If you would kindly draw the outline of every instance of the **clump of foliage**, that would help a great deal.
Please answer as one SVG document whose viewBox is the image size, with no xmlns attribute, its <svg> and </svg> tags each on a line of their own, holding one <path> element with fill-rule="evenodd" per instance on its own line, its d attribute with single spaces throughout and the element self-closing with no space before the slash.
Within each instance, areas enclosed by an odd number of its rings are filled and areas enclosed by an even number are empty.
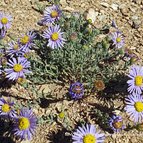
<svg viewBox="0 0 143 143">
<path fill-rule="evenodd" d="M 120 74 L 122 70 L 126 69 L 128 63 L 123 60 L 124 53 L 124 49 L 120 49 L 116 48 L 112 45 L 111 39 L 109 33 L 110 28 L 106 26 L 101 29 L 98 29 L 94 26 L 87 20 L 82 15 L 73 13 L 68 16 L 63 14 L 59 21 L 57 22 L 60 26 L 64 34 L 66 40 L 66 44 L 62 48 L 58 48 L 52 49 L 47 46 L 47 40 L 42 38 L 42 32 L 37 34 L 39 34 L 39 36 L 35 41 L 37 54 L 31 58 L 31 60 L 33 75 L 31 80 L 38 83 L 47 82 L 50 80 L 57 80 L 61 81 L 65 83 L 69 83 L 75 81 L 79 81 L 83 83 L 89 87 L 94 87 L 94 82 L 99 78 L 99 74 L 104 83 L 108 84 L 111 79 L 113 80 L 117 78 L 115 77 Z M 102 41 L 98 41 L 98 37 L 103 34 L 105 35 Z"/>
</svg>

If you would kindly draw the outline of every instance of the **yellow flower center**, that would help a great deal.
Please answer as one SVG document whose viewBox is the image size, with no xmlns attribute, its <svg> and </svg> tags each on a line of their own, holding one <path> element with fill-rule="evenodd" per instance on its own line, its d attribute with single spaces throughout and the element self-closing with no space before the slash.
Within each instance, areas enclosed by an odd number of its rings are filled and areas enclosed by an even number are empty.
<svg viewBox="0 0 143 143">
<path fill-rule="evenodd" d="M 12 109 L 11 108 L 8 104 L 3 104 L 1 109 L 2 111 L 7 113 L 8 112 Z"/>
<path fill-rule="evenodd" d="M 119 42 L 117 43 L 121 42 L 121 38 L 119 36 L 117 39 L 116 37 L 116 42 Z"/>
<path fill-rule="evenodd" d="M 60 35 L 56 32 L 51 35 L 51 39 L 54 41 L 58 40 L 59 36 Z"/>
<path fill-rule="evenodd" d="M 13 50 L 18 50 L 19 48 L 18 44 L 15 44 L 13 48 L 15 49 Z"/>
<path fill-rule="evenodd" d="M 15 72 L 20 72 L 23 68 L 23 66 L 19 64 L 15 64 L 13 68 Z"/>
<path fill-rule="evenodd" d="M 118 129 L 122 128 L 123 122 L 121 121 L 115 121 L 113 124 L 113 126 L 117 129 Z"/>
<path fill-rule="evenodd" d="M 81 87 L 77 85 L 73 88 L 73 90 L 72 91 L 77 94 L 80 94 L 82 91 Z"/>
<path fill-rule="evenodd" d="M 105 85 L 103 81 L 102 80 L 98 80 L 96 81 L 95 82 L 95 88 L 98 90 L 103 90 L 105 87 Z"/>
<path fill-rule="evenodd" d="M 17 83 L 22 84 L 26 81 L 25 78 L 20 77 L 17 79 Z"/>
<path fill-rule="evenodd" d="M 51 14 L 52 19 L 53 18 L 58 17 L 58 12 L 56 11 L 52 11 Z"/>
<path fill-rule="evenodd" d="M 134 105 L 134 106 L 136 110 L 136 111 L 141 112 L 143 111 L 143 103 L 141 102 L 136 102 Z"/>
<path fill-rule="evenodd" d="M 143 77 L 141 76 L 136 76 L 135 79 L 135 85 L 137 86 L 141 86 L 143 82 Z"/>
<path fill-rule="evenodd" d="M 22 44 L 27 44 L 28 43 L 30 39 L 29 36 L 26 35 L 22 37 L 20 41 Z"/>
<path fill-rule="evenodd" d="M 19 119 L 18 126 L 20 130 L 25 130 L 29 128 L 30 124 L 29 119 L 24 117 L 23 117 Z"/>
<path fill-rule="evenodd" d="M 64 112 L 60 112 L 59 115 L 59 116 L 62 120 L 65 116 L 65 113 Z"/>
<path fill-rule="evenodd" d="M 83 143 L 96 143 L 96 139 L 94 135 L 90 134 L 86 134 L 88 135 L 85 135 L 83 139 Z"/>
<path fill-rule="evenodd" d="M 7 24 L 8 23 L 8 19 L 5 17 L 1 19 L 1 23 L 3 24 Z"/>
</svg>

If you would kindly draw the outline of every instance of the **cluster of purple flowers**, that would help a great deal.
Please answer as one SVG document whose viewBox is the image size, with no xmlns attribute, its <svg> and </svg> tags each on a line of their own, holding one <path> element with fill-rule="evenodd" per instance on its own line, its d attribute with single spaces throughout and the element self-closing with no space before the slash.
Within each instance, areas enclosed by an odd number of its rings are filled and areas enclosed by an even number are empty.
<svg viewBox="0 0 143 143">
<path fill-rule="evenodd" d="M 142 123 L 143 121 L 143 98 L 141 94 L 142 94 L 143 88 L 143 68 L 142 66 L 134 65 L 133 65 L 130 70 L 128 77 L 131 78 L 127 81 L 128 87 L 128 91 L 130 95 L 125 99 L 125 103 L 126 105 L 125 110 L 126 112 L 129 116 L 130 120 L 134 121 L 136 123 Z"/>
<path fill-rule="evenodd" d="M 14 109 L 14 102 L 10 101 L 10 98 L 7 102 L 4 98 L 0 98 L 0 117 L 4 119 L 8 119 L 12 121 L 13 123 L 13 127 L 12 134 L 14 134 L 14 135 L 22 140 L 27 140 L 25 139 L 31 140 L 36 128 L 37 119 L 35 115 L 34 114 L 31 109 L 23 108 L 18 112 L 17 113 Z"/>
<path fill-rule="evenodd" d="M 8 58 L 7 66 L 9 66 L 3 70 L 6 74 L 6 78 L 8 78 L 10 80 L 18 80 L 20 78 L 25 78 L 25 75 L 32 72 L 29 71 L 30 66 L 30 62 L 28 61 L 27 56 L 31 51 L 32 46 L 34 46 L 33 40 L 36 38 L 36 34 L 33 32 L 31 31 L 21 37 L 17 42 L 13 41 L 10 44 L 9 42 L 9 46 L 6 51 L 6 54 Z"/>
<path fill-rule="evenodd" d="M 113 47 L 114 46 L 119 49 L 123 47 L 124 45 L 124 41 L 123 34 L 119 31 L 115 21 L 112 21 L 112 25 L 116 30 L 117 31 L 111 34 L 111 38 L 113 43 Z"/>
<path fill-rule="evenodd" d="M 14 81 L 19 79 L 20 78 L 25 78 L 25 75 L 28 73 L 32 73 L 29 71 L 30 65 L 30 63 L 27 58 L 28 53 L 32 52 L 31 51 L 31 49 L 34 45 L 34 44 L 33 40 L 36 38 L 36 34 L 32 31 L 28 32 L 16 41 L 13 41 L 9 43 L 6 49 L 7 50 L 1 49 L 0 54 L 0 74 L 4 74 L 4 76 L 10 80 Z M 6 30 L 10 27 L 12 18 L 9 16 L 3 13 L 0 13 L 0 31 Z M 6 66 L 3 68 L 2 69 L 3 62 Z"/>
<path fill-rule="evenodd" d="M 12 17 L 9 15 L 2 12 L 0 12 L 0 39 L 3 39 L 5 37 L 7 30 L 11 27 Z"/>
<path fill-rule="evenodd" d="M 63 37 L 64 32 L 61 32 L 61 29 L 59 25 L 55 24 L 55 22 L 57 22 L 60 18 L 62 14 L 62 13 L 58 6 L 56 5 L 52 5 L 54 6 L 47 7 L 44 12 L 44 15 L 41 21 L 43 25 L 49 25 L 49 28 L 48 26 L 47 30 L 44 31 L 43 36 L 44 38 L 48 40 L 48 42 L 47 46 L 51 47 L 52 49 L 59 48 L 63 47 L 65 43 L 66 40 Z"/>
</svg>

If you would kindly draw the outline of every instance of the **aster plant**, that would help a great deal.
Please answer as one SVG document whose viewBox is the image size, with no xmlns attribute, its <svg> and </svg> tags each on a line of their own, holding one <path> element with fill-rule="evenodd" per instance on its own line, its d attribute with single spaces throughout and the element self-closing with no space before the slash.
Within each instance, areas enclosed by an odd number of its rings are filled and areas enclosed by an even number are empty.
<svg viewBox="0 0 143 143">
<path fill-rule="evenodd" d="M 3 98 L 0 98 L 0 117 L 3 117 L 8 118 L 6 117 L 10 118 L 13 117 L 11 118 L 15 117 L 16 113 L 14 110 L 14 102 L 12 102 L 9 98 L 7 101 Z"/>
<path fill-rule="evenodd" d="M 18 57 L 16 56 L 22 55 L 23 52 L 22 51 L 21 45 L 17 42 L 15 41 L 11 41 L 8 45 L 8 49 L 7 47 L 6 52 L 7 56 L 13 57 L 15 56 Z"/>
<path fill-rule="evenodd" d="M 82 15 L 78 14 L 78 16 L 73 13 L 69 16 L 63 13 L 61 17 L 58 20 L 58 22 L 55 21 L 54 25 L 50 26 L 42 31 L 39 35 L 40 38 L 36 39 L 35 42 L 37 54 L 33 56 L 30 60 L 31 62 L 31 66 L 33 70 L 33 77 L 30 79 L 35 82 L 42 83 L 46 81 L 62 81 L 64 84 L 68 83 L 68 85 L 72 81 L 78 81 L 84 84 L 85 82 L 86 87 L 93 88 L 95 85 L 99 87 L 97 91 L 100 91 L 104 89 L 110 80 L 116 80 L 116 76 L 120 74 L 127 67 L 128 63 L 122 60 L 122 58 L 124 55 L 124 49 L 120 48 L 113 48 L 111 44 L 112 39 L 110 39 L 109 32 L 102 41 L 96 41 L 96 37 L 103 33 L 104 27 L 101 29 L 97 29 L 86 20 Z M 98 81 L 97 76 L 100 73 L 102 76 L 102 80 Z"/>
<path fill-rule="evenodd" d="M 125 105 L 126 103 L 125 110 L 126 112 L 129 116 L 130 120 L 131 120 L 136 123 L 142 123 L 143 119 L 143 99 L 142 95 L 139 95 L 134 93 L 134 94 L 128 96 L 125 100 Z"/>
<path fill-rule="evenodd" d="M 61 16 L 62 12 L 59 7 L 58 5 L 53 5 L 49 7 L 46 7 L 45 11 L 44 9 L 44 14 L 42 20 L 41 20 L 44 25 L 51 24 L 55 23 L 54 22 L 59 20 Z"/>
<path fill-rule="evenodd" d="M 131 67 L 129 74 L 128 75 L 129 79 L 130 78 L 127 82 L 128 86 L 128 92 L 131 93 L 141 94 L 143 90 L 143 67 L 142 66 L 134 65 Z"/>
<path fill-rule="evenodd" d="M 62 33 L 59 25 L 54 25 L 56 26 L 51 26 L 45 31 L 44 32 L 43 37 L 47 39 L 48 39 L 48 44 L 46 45 L 52 48 L 52 49 L 56 48 L 60 48 L 63 47 L 64 43 L 65 43 L 65 39 L 63 37 L 63 31 Z"/>
<path fill-rule="evenodd" d="M 109 121 L 109 125 L 111 129 L 115 132 L 118 132 L 124 129 L 125 127 L 123 124 L 123 120 L 121 116 L 113 115 L 114 116 L 110 117 Z"/>
<path fill-rule="evenodd" d="M 36 37 L 36 33 L 32 32 L 34 31 L 30 31 L 28 32 L 19 39 L 18 41 L 21 46 L 22 50 L 24 50 L 31 49 L 34 45 L 34 40 Z"/>
<path fill-rule="evenodd" d="M 2 12 L 0 14 L 0 29 L 4 29 L 3 28 L 6 30 L 10 28 L 11 27 L 11 23 L 12 19 L 11 15 L 6 14 Z"/>
<path fill-rule="evenodd" d="M 8 66 L 9 67 L 4 70 L 6 74 L 6 78 L 8 78 L 8 79 L 13 81 L 16 80 L 21 77 L 25 77 L 25 74 L 28 74 L 32 72 L 27 68 L 30 68 L 30 63 L 26 58 L 22 57 L 16 57 L 18 58 L 13 58 L 9 60 L 7 64 Z"/>
<path fill-rule="evenodd" d="M 124 41 L 123 34 L 121 32 L 117 31 L 113 33 L 112 32 L 111 37 L 112 41 L 114 46 L 117 48 L 122 48 L 124 45 Z"/>
<path fill-rule="evenodd" d="M 105 135 L 104 134 L 99 132 L 100 131 L 96 131 L 96 129 L 94 125 L 86 124 L 85 126 L 79 127 L 78 128 L 73 134 L 72 137 L 73 143 L 103 143 L 105 138 Z"/>
<path fill-rule="evenodd" d="M 27 140 L 25 139 L 31 140 L 36 128 L 37 119 L 33 112 L 31 112 L 33 111 L 26 108 L 22 108 L 20 111 L 20 112 L 16 118 L 15 116 L 15 120 L 13 130 L 14 135 L 18 137 L 22 140 Z"/>
<path fill-rule="evenodd" d="M 83 83 L 78 82 L 74 82 L 76 83 L 71 84 L 69 89 L 69 93 L 72 99 L 76 99 L 74 100 L 81 99 L 83 97 L 84 93 L 84 88 L 82 84 Z"/>
</svg>

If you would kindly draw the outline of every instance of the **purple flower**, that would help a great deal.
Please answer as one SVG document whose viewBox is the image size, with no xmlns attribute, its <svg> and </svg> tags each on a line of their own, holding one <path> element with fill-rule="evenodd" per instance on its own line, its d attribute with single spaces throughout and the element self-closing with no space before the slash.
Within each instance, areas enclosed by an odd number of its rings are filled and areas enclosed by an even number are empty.
<svg viewBox="0 0 143 143">
<path fill-rule="evenodd" d="M 11 67 L 7 69 L 5 69 L 6 74 L 6 78 L 8 78 L 10 80 L 16 80 L 20 77 L 25 77 L 25 74 L 30 73 L 32 73 L 27 69 L 30 67 L 30 63 L 29 60 L 28 62 L 26 58 L 22 57 L 17 57 L 17 60 L 16 58 L 12 58 L 11 60 L 8 60 L 10 61 L 6 64 Z"/>
<path fill-rule="evenodd" d="M 14 128 L 13 130 L 14 134 L 15 135 L 20 138 L 22 139 L 20 140 L 27 140 L 25 139 L 31 140 L 33 135 L 34 135 L 34 134 L 36 127 L 37 118 L 36 117 L 33 113 L 32 110 L 31 110 L 24 108 L 22 109 L 21 110 L 19 114 L 15 119 Z"/>
<path fill-rule="evenodd" d="M 44 32 L 43 37 L 47 39 L 48 39 L 48 45 L 46 45 L 52 48 L 52 49 L 60 47 L 60 48 L 63 47 L 64 42 L 65 44 L 65 39 L 63 37 L 63 31 L 62 33 L 59 25 L 54 25 L 56 26 L 51 26 Z"/>
<path fill-rule="evenodd" d="M 2 12 L 0 14 L 0 29 L 4 28 L 6 30 L 10 28 L 11 26 L 12 17 L 9 15 Z"/>
<path fill-rule="evenodd" d="M 74 132 L 72 136 L 73 142 L 74 143 L 103 143 L 105 138 L 104 134 L 96 131 L 96 129 L 94 125 L 92 125 L 86 124 L 88 125 L 81 127 L 77 127 L 79 128 L 75 131 L 77 132 Z"/>
<path fill-rule="evenodd" d="M 82 97 L 84 94 L 84 89 L 83 85 L 79 82 L 74 82 L 76 83 L 71 84 L 69 90 L 69 94 L 72 96 L 70 97 L 76 100 L 77 99 L 83 98 Z"/>
<path fill-rule="evenodd" d="M 124 45 L 124 40 L 121 32 L 118 31 L 113 33 L 112 32 L 111 36 L 113 43 L 113 45 L 117 48 L 122 48 Z"/>
<path fill-rule="evenodd" d="M 16 114 L 13 108 L 14 102 L 11 102 L 9 98 L 7 102 L 4 98 L 0 98 L 0 116 L 3 117 L 15 117 Z"/>
<path fill-rule="evenodd" d="M 13 41 L 8 44 L 9 46 L 6 52 L 8 56 L 13 57 L 15 54 L 17 56 L 22 55 L 22 48 L 20 44 L 17 42 Z"/>
<path fill-rule="evenodd" d="M 54 6 L 48 7 L 46 8 L 44 12 L 44 16 L 41 21 L 42 21 L 43 24 L 49 24 L 50 23 L 51 24 L 58 20 L 59 20 L 60 17 L 62 12 L 61 11 L 57 5 L 52 5 Z"/>
<path fill-rule="evenodd" d="M 19 44 L 23 45 L 22 46 L 21 48 L 24 50 L 29 49 L 36 44 L 33 43 L 33 41 L 36 37 L 36 33 L 35 33 L 32 31 L 29 32 L 20 39 L 19 40 Z"/>
<path fill-rule="evenodd" d="M 143 100 L 142 96 L 137 94 L 132 94 L 134 95 L 129 95 L 125 100 L 126 107 L 125 108 L 126 113 L 129 115 L 130 119 L 136 123 L 142 123 L 143 119 Z"/>
<path fill-rule="evenodd" d="M 3 28 L 1 29 L 0 30 L 0 39 L 3 39 L 4 38 L 6 34 L 6 30 Z"/>
<path fill-rule="evenodd" d="M 123 121 L 121 116 L 119 116 L 113 115 L 109 120 L 109 124 L 113 131 L 118 132 L 124 129 L 126 127 L 123 125 Z"/>
<path fill-rule="evenodd" d="M 118 29 L 118 28 L 116 23 L 113 19 L 112 22 L 111 26 L 117 29 Z"/>
<path fill-rule="evenodd" d="M 127 81 L 129 87 L 128 88 L 128 92 L 130 93 L 134 93 L 141 94 L 143 89 L 143 67 L 134 65 L 131 67 L 131 69 L 128 76 L 128 77 L 131 79 Z"/>
</svg>

